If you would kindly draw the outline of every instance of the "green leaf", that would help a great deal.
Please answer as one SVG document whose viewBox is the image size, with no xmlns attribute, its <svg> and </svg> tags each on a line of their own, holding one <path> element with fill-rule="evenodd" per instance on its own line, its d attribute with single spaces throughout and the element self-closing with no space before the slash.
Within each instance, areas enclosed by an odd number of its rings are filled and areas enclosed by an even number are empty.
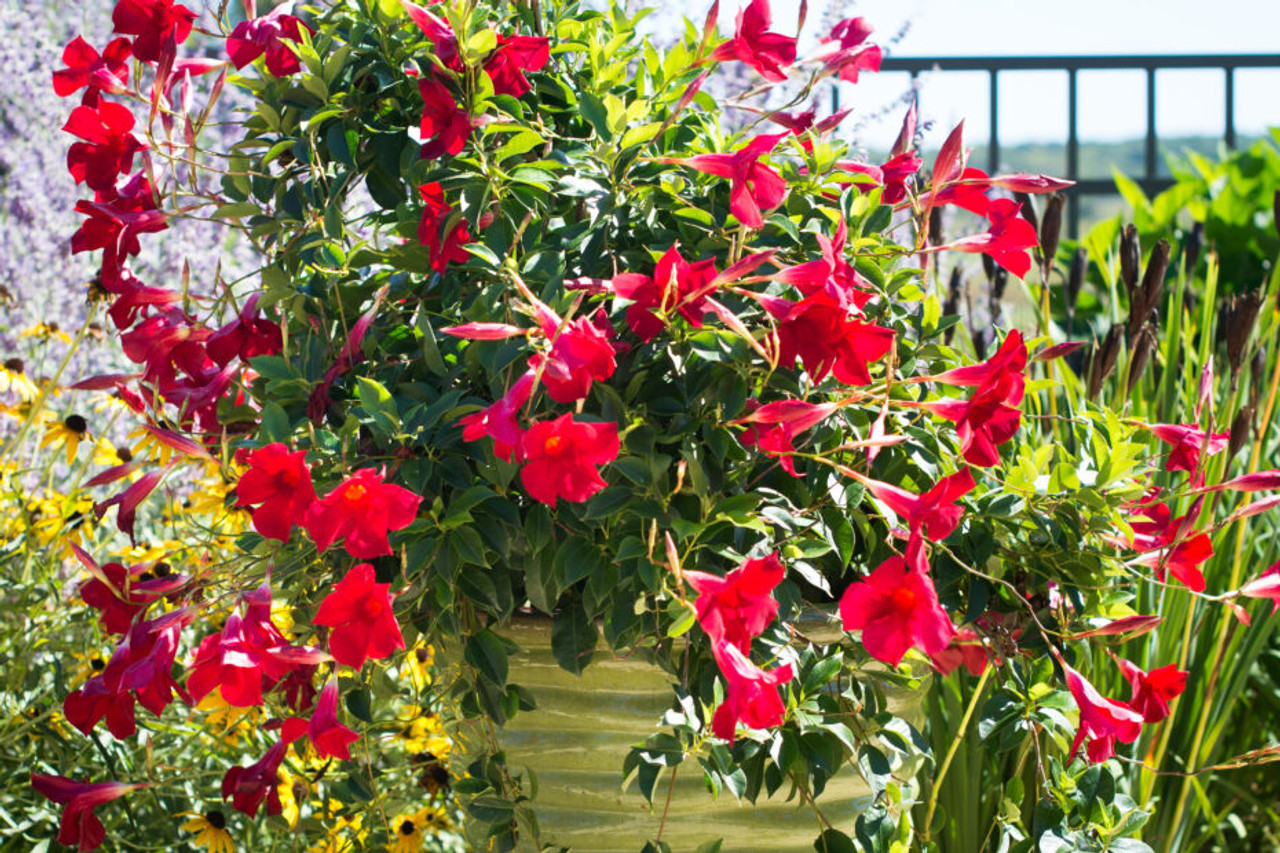
<svg viewBox="0 0 1280 853">
<path fill-rule="evenodd" d="M 594 622 L 587 616 L 580 603 L 575 601 L 555 615 L 553 623 L 552 640 L 552 651 L 560 667 L 579 676 L 591 660 L 599 635 Z"/>
<path fill-rule="evenodd" d="M 543 144 L 544 140 L 542 136 L 530 130 L 524 130 L 508 139 L 495 153 L 495 159 L 499 162 L 515 156 L 524 154 L 539 145 Z"/>
<path fill-rule="evenodd" d="M 588 92 L 582 94 L 580 103 L 583 116 L 591 125 L 601 139 L 607 142 L 612 140 L 612 133 L 609 127 L 609 118 L 608 111 L 603 101 L 593 93 Z"/>
<path fill-rule="evenodd" d="M 380 413 L 386 416 L 392 425 L 399 426 L 399 413 L 394 399 L 389 391 L 383 385 L 372 379 L 362 376 L 357 378 L 357 395 L 363 410 L 373 417 Z"/>
<path fill-rule="evenodd" d="M 348 692 L 345 696 L 345 704 L 348 710 L 355 718 L 367 723 L 373 723 L 372 708 L 372 696 L 369 687 L 362 685 Z"/>
<path fill-rule="evenodd" d="M 847 835 L 833 828 L 824 831 L 814 843 L 814 849 L 820 853 L 859 853 L 852 840 Z"/>
<path fill-rule="evenodd" d="M 509 669 L 505 644 L 498 636 L 487 628 L 468 638 L 464 654 L 465 660 L 483 676 L 498 686 L 504 686 L 507 680 Z"/>
</svg>

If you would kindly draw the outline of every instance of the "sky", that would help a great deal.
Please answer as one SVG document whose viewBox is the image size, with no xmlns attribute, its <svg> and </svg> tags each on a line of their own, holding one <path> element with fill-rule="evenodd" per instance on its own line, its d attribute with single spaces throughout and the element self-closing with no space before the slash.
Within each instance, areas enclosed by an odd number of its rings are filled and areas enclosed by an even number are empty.
<svg viewBox="0 0 1280 853">
<path fill-rule="evenodd" d="M 889 45 L 894 56 L 1251 53 L 1280 54 L 1280 0 L 926 0 L 810 0 L 804 37 L 815 39 L 824 18 L 829 21 L 853 15 L 865 16 L 877 29 L 872 39 Z M 1063 141 L 1066 136 L 1066 74 L 1057 72 L 1001 73 L 1000 136 L 1002 144 L 1033 141 Z M 1079 79 L 1079 131 L 1083 142 L 1133 139 L 1145 135 L 1145 74 L 1141 71 L 1083 71 Z M 1225 115 L 1224 74 L 1220 69 L 1162 71 L 1157 74 L 1157 129 L 1160 136 L 1222 135 Z M 926 118 L 934 120 L 940 134 L 964 117 L 969 144 L 984 143 L 989 121 L 986 74 L 937 72 L 923 76 L 920 83 L 921 110 Z M 1236 127 L 1240 135 L 1259 134 L 1280 122 L 1280 72 L 1280 68 L 1236 71 Z M 907 90 L 910 79 L 904 74 L 863 75 L 856 87 L 844 87 L 841 106 L 854 106 L 854 118 L 879 112 Z M 859 141 L 872 150 L 888 147 L 901 121 L 896 114 L 858 127 Z M 794 34 L 799 0 L 773 0 L 774 30 Z M 687 0 L 663 12 L 669 19 L 682 13 L 701 21 L 710 0 Z M 739 0 L 721 0 L 721 28 L 730 30 Z"/>
</svg>

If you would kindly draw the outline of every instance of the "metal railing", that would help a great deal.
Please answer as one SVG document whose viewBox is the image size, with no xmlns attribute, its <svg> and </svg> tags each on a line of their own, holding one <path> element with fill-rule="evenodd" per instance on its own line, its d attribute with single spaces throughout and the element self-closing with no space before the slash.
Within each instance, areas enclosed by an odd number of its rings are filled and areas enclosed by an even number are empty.
<svg viewBox="0 0 1280 853">
<path fill-rule="evenodd" d="M 1224 72 L 1225 92 L 1224 141 L 1229 148 L 1236 145 L 1235 110 L 1235 70 L 1243 68 L 1280 68 L 1280 54 L 1239 54 L 1235 55 L 1196 55 L 989 57 L 886 57 L 881 64 L 881 72 L 908 72 L 913 81 L 923 72 L 986 72 L 989 79 L 990 120 L 988 150 L 988 172 L 998 171 L 1000 155 L 999 126 L 999 77 L 1002 72 L 1035 71 L 1061 71 L 1067 74 L 1067 102 L 1066 177 L 1077 182 L 1069 194 L 1068 215 L 1068 234 L 1078 237 L 1080 212 L 1078 199 L 1081 195 L 1116 195 L 1114 183 L 1108 179 L 1081 179 L 1079 172 L 1080 142 L 1078 132 L 1078 73 L 1090 70 L 1143 70 L 1146 75 L 1146 127 L 1143 175 L 1135 179 L 1149 197 L 1173 184 L 1172 179 L 1158 177 L 1158 137 L 1156 123 L 1156 77 L 1158 71 L 1176 69 L 1219 69 Z"/>
</svg>

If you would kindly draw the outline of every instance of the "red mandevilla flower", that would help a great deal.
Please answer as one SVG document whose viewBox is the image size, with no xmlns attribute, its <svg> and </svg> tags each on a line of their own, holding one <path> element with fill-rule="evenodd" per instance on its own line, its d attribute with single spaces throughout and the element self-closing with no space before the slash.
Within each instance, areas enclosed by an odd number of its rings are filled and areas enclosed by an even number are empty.
<svg viewBox="0 0 1280 853">
<path fill-rule="evenodd" d="M 473 127 L 472 119 L 466 110 L 459 106 L 450 90 L 435 75 L 428 74 L 419 79 L 418 85 L 424 104 L 420 125 L 420 133 L 423 143 L 420 153 L 421 159 L 436 159 L 444 155 L 456 155 L 462 150 Z"/>
<path fill-rule="evenodd" d="M 879 72 L 882 56 L 880 46 L 865 43 L 873 29 L 864 17 L 856 17 L 839 21 L 833 28 L 830 35 L 822 38 L 824 47 L 818 57 L 825 60 L 825 70 L 835 72 L 840 80 L 856 84 L 861 71 Z"/>
<path fill-rule="evenodd" d="M 319 550 L 324 551 L 337 539 L 345 537 L 344 548 L 353 557 L 364 559 L 393 554 L 387 532 L 401 529 L 411 524 L 416 516 L 421 497 L 402 487 L 383 482 L 383 477 L 371 469 L 359 469 L 323 498 L 316 501 L 308 508 L 303 524 Z"/>
<path fill-rule="evenodd" d="M 413 21 L 433 43 L 433 55 L 447 68 L 457 74 L 461 74 L 464 70 L 459 53 L 457 38 L 451 27 L 446 21 L 419 5 L 406 0 L 400 1 Z"/>
<path fill-rule="evenodd" d="M 988 194 L 990 181 L 986 171 L 973 167 L 965 167 L 956 180 L 934 191 L 930 197 L 935 207 L 951 204 L 980 216 L 987 217 L 990 210 L 991 200 Z"/>
<path fill-rule="evenodd" d="M 445 199 L 441 185 L 435 181 L 419 185 L 419 194 L 425 205 L 418 229 L 419 243 L 427 248 L 431 267 L 442 275 L 450 262 L 463 263 L 471 256 L 462 246 L 473 241 L 464 220 L 459 220 L 442 239 L 441 232 L 448 222 L 454 209 Z"/>
<path fill-rule="evenodd" d="M 67 695 L 63 703 L 63 712 L 66 720 L 88 737 L 99 721 L 105 718 L 109 732 L 119 741 L 132 737 L 136 732 L 135 699 L 128 691 L 110 691 L 106 686 L 102 675 L 89 678 L 82 687 Z"/>
<path fill-rule="evenodd" d="M 995 263 L 1021 278 L 1025 276 L 1031 267 L 1030 249 L 1039 245 L 1034 226 L 1020 215 L 1021 207 L 1015 200 L 1005 198 L 992 201 L 986 213 L 991 225 L 987 233 L 963 238 L 943 247 L 963 252 L 988 254 Z"/>
<path fill-rule="evenodd" d="M 1104 698 L 1095 687 L 1073 669 L 1063 664 L 1067 685 L 1079 709 L 1080 715 L 1079 726 L 1070 751 L 1069 760 L 1074 759 L 1081 745 L 1088 739 L 1087 752 L 1090 763 L 1102 763 L 1115 755 L 1115 740 L 1131 744 L 1140 735 L 1143 719 L 1140 713 L 1120 703 Z"/>
<path fill-rule="evenodd" d="M 1020 403 L 1025 389 L 1025 375 L 1028 359 L 1028 352 L 1021 333 L 1016 329 L 1010 331 L 996 353 L 984 362 L 953 369 L 932 377 L 934 381 L 964 387 L 998 385 L 1006 402 L 1016 406 Z"/>
<path fill-rule="evenodd" d="M 57 838 L 59 844 L 74 847 L 81 852 L 93 850 L 102 844 L 106 836 L 105 829 L 100 820 L 94 813 L 95 808 L 145 786 L 120 782 L 91 783 L 79 782 L 60 776 L 31 773 L 31 786 L 43 796 L 53 802 L 64 806 Z"/>
<path fill-rule="evenodd" d="M 187 7 L 174 4 L 173 0 L 117 0 L 112 17 L 114 28 L 117 33 L 135 36 L 132 46 L 133 54 L 137 59 L 148 62 L 156 62 L 165 54 L 172 56 L 177 48 L 189 35 L 197 15 Z"/>
<path fill-rule="evenodd" d="M 102 272 L 105 284 L 109 285 L 119 281 L 127 256 L 136 255 L 142 250 L 137 235 L 165 230 L 168 226 L 165 214 L 157 208 L 151 186 L 141 171 L 109 193 L 98 193 L 94 201 L 82 199 L 76 203 L 75 210 L 88 217 L 71 238 L 72 253 L 78 253 L 99 249 L 104 249 Z"/>
<path fill-rule="evenodd" d="M 212 361 L 220 367 L 226 366 L 234 357 L 246 362 L 254 356 L 278 354 L 283 346 L 283 335 L 280 327 L 277 323 L 258 316 L 257 305 L 261 295 L 256 293 L 246 300 L 237 317 L 229 323 L 211 334 L 206 341 L 206 351 Z"/>
<path fill-rule="evenodd" d="M 909 178 L 916 174 L 923 163 L 922 159 L 912 151 L 903 151 L 893 157 L 880 167 L 884 189 L 880 199 L 887 204 L 895 204 L 903 200 L 906 195 L 906 183 Z"/>
<path fill-rule="evenodd" d="M 295 16 L 287 13 L 293 4 L 287 3 L 277 7 L 267 15 L 240 23 L 233 29 L 226 43 L 227 54 L 237 69 L 241 69 L 265 53 L 265 64 L 268 71 L 276 77 L 285 77 L 298 72 L 301 68 L 299 57 L 283 42 L 287 41 L 302 42 L 301 30 L 305 27 L 310 33 L 312 29 Z"/>
<path fill-rule="evenodd" d="M 617 424 L 576 422 L 571 414 L 565 414 L 555 420 L 533 422 L 521 438 L 521 454 L 526 463 L 521 470 L 521 481 L 530 497 L 554 508 L 559 497 L 573 502 L 583 502 L 607 486 L 597 467 L 617 459 L 620 448 Z"/>
<path fill-rule="evenodd" d="M 790 132 L 770 135 L 760 135 L 753 138 L 740 150 L 731 154 L 704 154 L 686 158 L 662 158 L 662 162 L 686 165 L 702 172 L 730 180 L 730 212 L 746 227 L 757 229 L 763 227 L 763 212 L 779 206 L 787 193 L 787 183 L 777 171 L 759 162 L 759 158 L 771 152 Z"/>
<path fill-rule="evenodd" d="M 1135 511 L 1139 519 L 1131 522 L 1134 547 L 1144 553 L 1132 562 L 1154 569 L 1162 582 L 1167 572 L 1192 591 L 1203 592 L 1207 582 L 1198 566 L 1214 555 L 1211 536 L 1191 530 L 1194 519 L 1193 512 L 1175 519 L 1167 505 L 1157 504 L 1152 506 L 1140 507 Z"/>
<path fill-rule="evenodd" d="M 491 78 L 495 94 L 520 97 L 529 91 L 531 86 L 523 73 L 541 70 L 549 61 L 549 39 L 544 37 L 524 36 L 506 36 L 499 34 L 497 38 L 497 47 L 484 63 L 484 70 Z"/>
<path fill-rule="evenodd" d="M 308 734 L 319 755 L 345 761 L 350 760 L 349 746 L 359 739 L 359 734 L 340 723 L 337 718 L 338 684 L 336 680 L 329 680 L 321 691 L 315 711 L 309 722 Z"/>
<path fill-rule="evenodd" d="M 814 382 L 820 382 L 830 373 L 841 383 L 853 386 L 870 384 L 869 364 L 882 358 L 893 346 L 894 332 L 890 329 L 861 321 L 852 315 L 847 305 L 822 290 L 797 303 L 771 298 L 764 301 L 765 307 L 777 319 L 778 361 L 779 366 L 791 366 L 799 358 Z"/>
<path fill-rule="evenodd" d="M 715 711 L 712 721 L 712 730 L 715 736 L 733 743 L 736 735 L 736 727 L 739 721 L 749 728 L 762 729 L 781 725 L 785 716 L 785 706 L 776 688 L 794 678 L 794 667 L 788 663 L 766 672 L 754 664 L 734 645 L 726 640 L 713 643 L 713 655 L 726 681 L 727 693 L 725 700 Z"/>
<path fill-rule="evenodd" d="M 977 677 L 983 673 L 989 661 L 988 653 L 981 637 L 973 628 L 963 628 L 957 632 L 948 646 L 941 651 L 930 655 L 931 664 L 944 678 L 962 665 L 972 676 Z"/>
<path fill-rule="evenodd" d="M 133 691 L 139 703 L 158 717 L 172 701 L 175 693 L 190 705 L 189 697 L 184 688 L 175 681 L 172 675 L 182 629 L 194 620 L 195 614 L 190 607 L 165 613 L 155 619 L 135 624 L 116 648 L 102 673 L 104 687 L 111 693 L 119 693 L 126 690 Z"/>
<path fill-rule="evenodd" d="M 738 15 L 735 36 L 717 47 L 710 57 L 715 61 L 739 60 L 749 65 L 768 80 L 775 82 L 786 80 L 786 73 L 781 69 L 795 61 L 797 39 L 768 30 L 772 23 L 769 0 L 752 0 Z"/>
<path fill-rule="evenodd" d="M 366 563 L 353 567 L 334 587 L 334 591 L 323 599 L 313 620 L 313 624 L 330 627 L 329 651 L 338 663 L 358 669 L 370 658 L 383 659 L 405 646 L 401 631 L 392 609 L 393 596 L 389 593 L 390 583 L 377 583 L 373 566 Z"/>
<path fill-rule="evenodd" d="M 82 88 L 86 88 L 82 103 L 87 106 L 95 106 L 99 101 L 100 93 L 121 94 L 126 91 L 129 74 L 128 60 L 132 54 L 131 42 L 126 38 L 117 38 L 108 43 L 101 54 L 78 35 L 63 51 L 62 61 L 66 67 L 53 72 L 53 89 L 59 97 L 67 97 Z"/>
<path fill-rule="evenodd" d="M 1220 453 L 1228 447 L 1230 436 L 1229 431 L 1217 434 L 1207 434 L 1194 424 L 1154 424 L 1148 428 L 1161 440 L 1173 446 L 1166 463 L 1165 470 L 1172 471 L 1182 470 L 1194 474 L 1199 470 L 1202 452 L 1211 456 Z"/>
<path fill-rule="evenodd" d="M 243 618 L 233 613 L 227 619 L 222 632 L 207 637 L 200 643 L 186 685 L 194 701 L 199 701 L 216 687 L 221 689 L 222 698 L 230 705 L 240 707 L 261 706 L 264 689 L 270 689 L 293 669 L 294 662 L 287 653 L 292 648 L 271 618 L 271 587 L 265 582 L 255 590 L 244 595 L 246 606 Z"/>
<path fill-rule="evenodd" d="M 839 404 L 812 404 L 799 400 L 782 400 L 761 406 L 734 423 L 747 423 L 748 427 L 739 437 L 744 446 L 755 446 L 769 455 L 779 457 L 782 467 L 793 476 L 800 476 L 795 469 L 792 455 L 795 451 L 793 441 L 796 436 L 823 421 L 839 408 Z"/>
<path fill-rule="evenodd" d="M 873 495 L 886 504 L 906 522 L 912 535 L 918 535 L 922 532 L 931 542 L 940 542 L 950 535 L 963 515 L 964 508 L 954 503 L 974 488 L 975 483 L 968 468 L 940 480 L 933 488 L 921 495 L 916 495 L 891 484 L 867 478 L 860 480 Z"/>
<path fill-rule="evenodd" d="M 293 525 L 305 523 L 307 510 L 317 498 L 312 482 L 310 471 L 305 462 L 306 451 L 291 452 L 283 443 L 272 443 L 249 453 L 247 459 L 248 468 L 235 487 L 237 507 L 259 505 L 253 512 L 253 527 L 264 537 L 288 543 Z"/>
<path fill-rule="evenodd" d="M 1248 583 L 1239 592 L 1246 596 L 1254 598 L 1269 599 L 1273 602 L 1273 614 L 1280 610 L 1280 562 L 1277 562 L 1261 575 Z"/>
<path fill-rule="evenodd" d="M 593 382 L 607 380 L 616 369 L 615 350 L 608 337 L 590 318 L 580 317 L 553 330 L 554 341 L 547 355 L 539 354 L 530 359 L 530 369 L 539 372 L 539 377 L 551 399 L 566 404 L 587 397 Z"/>
<path fill-rule="evenodd" d="M 909 648 L 917 647 L 930 656 L 945 650 L 955 634 L 955 629 L 939 602 L 932 582 L 925 572 L 908 570 L 902 557 L 894 556 L 886 560 L 867 577 L 847 588 L 839 603 L 844 631 L 862 630 L 862 643 L 872 657 L 896 667 Z"/>
<path fill-rule="evenodd" d="M 925 408 L 937 415 L 956 423 L 957 434 L 961 441 L 963 458 L 968 462 L 979 467 L 991 467 L 999 462 L 998 446 L 1013 437 L 1020 425 L 1021 411 L 1007 402 L 1007 389 L 1001 381 L 982 386 L 969 400 L 944 400 L 923 404 Z"/>
<path fill-rule="evenodd" d="M 1128 705 L 1141 714 L 1146 723 L 1155 723 L 1163 720 L 1170 715 L 1169 702 L 1183 693 L 1189 672 L 1179 670 L 1173 664 L 1145 672 L 1126 659 L 1117 659 L 1117 663 L 1131 687 L 1132 695 Z"/>
<path fill-rule="evenodd" d="M 661 257 L 657 263 L 653 278 L 636 273 L 624 273 L 614 277 L 612 287 L 615 294 L 634 303 L 626 311 L 626 321 L 633 332 L 647 343 L 665 328 L 662 316 L 678 310 L 681 316 L 695 328 L 702 328 L 705 297 L 696 295 L 705 292 L 716 278 L 714 259 L 705 259 L 691 264 L 684 260 L 674 244 Z"/>
<path fill-rule="evenodd" d="M 136 616 L 144 610 L 149 603 L 176 589 L 186 582 L 182 576 L 174 574 L 155 576 L 151 566 L 145 564 L 129 567 L 114 562 L 101 566 L 87 553 L 74 543 L 70 543 L 73 553 L 93 576 L 79 584 L 78 592 L 84 603 L 99 611 L 99 623 L 106 633 L 124 635 L 129 631 Z"/>
<path fill-rule="evenodd" d="M 236 766 L 229 768 L 224 777 L 221 787 L 223 801 L 232 798 L 232 807 L 252 818 L 256 816 L 265 799 L 267 815 L 279 815 L 283 809 L 278 794 L 279 768 L 285 757 L 288 745 L 306 733 L 307 727 L 305 721 L 290 717 L 281 728 L 281 739 L 276 743 L 256 762 L 246 767 Z"/>
<path fill-rule="evenodd" d="M 535 386 L 535 373 L 531 370 L 522 375 L 501 399 L 478 412 L 461 418 L 458 423 L 464 426 L 463 437 L 465 441 L 477 441 L 486 436 L 494 438 L 494 455 L 510 462 L 513 453 L 519 446 L 523 432 L 516 421 L 519 409 L 527 402 Z"/>
<path fill-rule="evenodd" d="M 843 258 L 847 237 L 847 224 L 842 217 L 837 226 L 833 240 L 822 234 L 815 235 L 822 252 L 822 258 L 779 270 L 769 277 L 796 286 L 806 297 L 822 292 L 856 312 L 860 311 L 875 294 L 870 290 L 869 283 Z"/>
<path fill-rule="evenodd" d="M 775 617 L 779 606 L 772 593 L 785 576 L 785 570 L 776 553 L 764 558 L 749 559 L 723 577 L 698 571 L 684 571 L 683 576 L 699 594 L 695 602 L 697 618 L 703 629 L 714 642 L 725 641 L 747 654 L 751 643 Z"/>
</svg>

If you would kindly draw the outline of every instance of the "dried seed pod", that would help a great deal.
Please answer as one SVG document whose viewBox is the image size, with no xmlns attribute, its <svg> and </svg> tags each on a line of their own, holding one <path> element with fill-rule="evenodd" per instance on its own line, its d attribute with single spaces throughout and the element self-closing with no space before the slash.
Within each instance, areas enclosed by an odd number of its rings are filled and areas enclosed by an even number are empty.
<svg viewBox="0 0 1280 853">
<path fill-rule="evenodd" d="M 1257 290 L 1239 294 L 1233 294 L 1227 302 L 1225 324 L 1227 351 L 1233 379 L 1237 376 L 1243 365 L 1248 343 L 1253 331 L 1262 302 L 1262 290 Z"/>
<path fill-rule="evenodd" d="M 1102 343 L 1091 360 L 1090 371 L 1087 393 L 1090 399 L 1095 399 L 1101 390 L 1103 384 L 1114 371 L 1117 359 L 1122 343 L 1124 329 L 1119 323 L 1111 327 Z"/>
<path fill-rule="evenodd" d="M 993 314 L 998 312 L 998 304 L 1003 298 L 1008 281 L 1008 272 L 1002 267 L 997 267 L 991 281 L 990 296 Z"/>
<path fill-rule="evenodd" d="M 1251 404 L 1241 407 L 1232 421 L 1228 445 L 1227 458 L 1229 462 L 1250 440 L 1255 409 Z"/>
<path fill-rule="evenodd" d="M 975 330 L 972 334 L 972 340 L 974 347 L 976 356 L 979 361 L 986 359 L 990 344 L 995 341 L 996 333 L 994 325 L 989 325 L 985 327 Z"/>
<path fill-rule="evenodd" d="M 1157 347 L 1158 339 L 1155 323 L 1147 322 L 1132 343 L 1126 392 L 1130 396 L 1149 362 L 1151 356 Z"/>
<path fill-rule="evenodd" d="M 928 237 L 930 246 L 940 246 L 945 243 L 944 234 L 942 224 L 943 224 L 942 207 L 938 206 L 931 209 L 929 216 L 929 232 Z"/>
<path fill-rule="evenodd" d="M 1161 240 L 1153 247 L 1140 285 L 1135 287 L 1131 295 L 1129 322 L 1130 337 L 1135 335 L 1157 306 L 1169 265 L 1171 250 L 1170 244 L 1165 240 Z"/>
<path fill-rule="evenodd" d="M 1022 217 L 1030 223 L 1038 236 L 1039 232 L 1039 218 L 1032 195 L 1024 192 L 1015 192 L 1014 197 L 1020 206 Z"/>
<path fill-rule="evenodd" d="M 1120 245 L 1121 280 L 1131 301 L 1137 285 L 1141 266 L 1141 249 L 1136 226 L 1131 223 L 1123 229 Z"/>
<path fill-rule="evenodd" d="M 1187 238 L 1184 248 L 1185 271 L 1188 278 L 1192 275 L 1197 266 L 1203 249 L 1204 233 L 1204 226 L 1202 222 L 1195 222 Z"/>
<path fill-rule="evenodd" d="M 1043 217 L 1040 223 L 1039 238 L 1042 249 L 1042 258 L 1041 269 L 1042 275 L 1046 280 L 1049 272 L 1052 268 L 1058 247 L 1061 230 L 1065 197 L 1059 193 L 1053 193 L 1049 197 Z"/>
</svg>

